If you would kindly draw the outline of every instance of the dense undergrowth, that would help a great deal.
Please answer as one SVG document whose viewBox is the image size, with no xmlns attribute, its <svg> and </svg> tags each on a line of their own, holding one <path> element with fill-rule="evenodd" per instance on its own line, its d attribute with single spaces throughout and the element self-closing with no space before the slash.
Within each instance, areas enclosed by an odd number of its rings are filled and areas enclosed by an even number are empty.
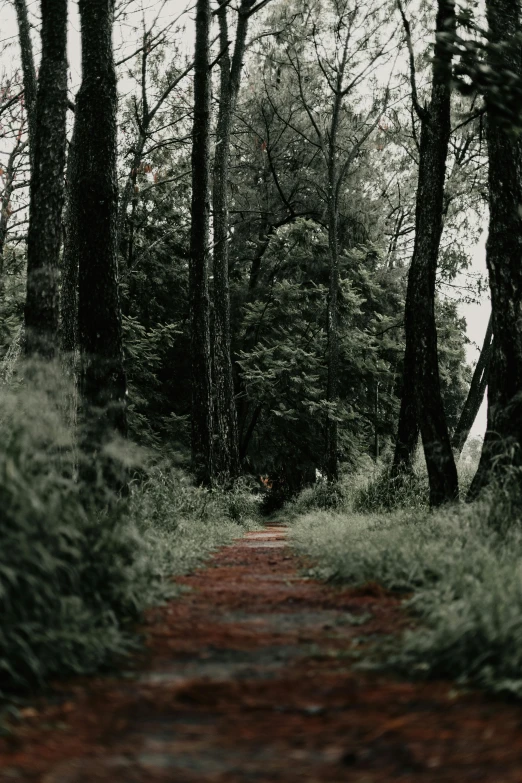
<svg viewBox="0 0 522 783">
<path fill-rule="evenodd" d="M 24 385 L 3 388 L 0 397 L 0 542 L 0 695 L 46 683 L 53 676 L 97 671 L 137 644 L 132 625 L 146 606 L 157 603 L 174 590 L 168 577 L 184 573 L 208 556 L 211 551 L 240 534 L 243 527 L 251 525 L 256 505 L 242 487 L 231 493 L 208 492 L 193 486 L 182 471 L 165 461 L 151 466 L 142 458 L 137 472 L 135 455 L 120 444 L 111 444 L 111 459 L 121 459 L 135 477 L 125 498 L 107 495 L 105 504 L 90 503 L 75 479 L 74 468 L 78 455 L 58 401 L 67 398 L 63 391 L 57 392 L 55 381 L 41 376 L 34 392 Z"/>
<path fill-rule="evenodd" d="M 306 491 L 291 507 L 293 518 L 291 536 L 295 549 L 313 559 L 316 573 L 322 579 L 357 585 L 376 580 L 389 590 L 407 593 L 405 606 L 419 618 L 415 629 L 407 631 L 397 644 L 390 644 L 387 661 L 409 673 L 456 678 L 459 682 L 474 682 L 494 691 L 509 691 L 522 697 L 522 530 L 521 475 L 514 468 L 507 482 L 493 488 L 481 500 L 471 504 L 463 503 L 431 513 L 427 510 L 424 491 L 425 476 L 411 478 L 409 494 L 405 489 L 399 496 L 399 506 L 392 511 L 388 502 L 394 493 L 382 476 L 377 477 L 374 487 L 366 480 L 349 485 L 332 509 L 324 509 L 325 486 Z"/>
</svg>

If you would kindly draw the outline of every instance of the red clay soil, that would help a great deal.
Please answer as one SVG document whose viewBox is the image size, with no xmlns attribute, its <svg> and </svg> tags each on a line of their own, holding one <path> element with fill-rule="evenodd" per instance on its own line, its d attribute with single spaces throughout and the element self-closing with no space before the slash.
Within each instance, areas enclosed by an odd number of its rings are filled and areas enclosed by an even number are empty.
<svg viewBox="0 0 522 783">
<path fill-rule="evenodd" d="M 239 783 L 243 781 L 321 783 L 348 781 L 352 783 L 414 783 L 483 781 L 489 783 L 522 783 L 522 707 L 475 693 L 457 693 L 451 683 L 409 683 L 387 675 L 359 671 L 354 662 L 369 640 L 403 628 L 409 622 L 397 599 L 374 586 L 361 590 L 333 588 L 299 575 L 298 562 L 285 545 L 285 529 L 275 525 L 247 536 L 218 553 L 203 570 L 180 581 L 192 590 L 147 616 L 148 650 L 124 676 L 76 681 L 56 686 L 51 697 L 26 708 L 12 735 L 0 741 L 0 781 L 53 783 Z"/>
</svg>

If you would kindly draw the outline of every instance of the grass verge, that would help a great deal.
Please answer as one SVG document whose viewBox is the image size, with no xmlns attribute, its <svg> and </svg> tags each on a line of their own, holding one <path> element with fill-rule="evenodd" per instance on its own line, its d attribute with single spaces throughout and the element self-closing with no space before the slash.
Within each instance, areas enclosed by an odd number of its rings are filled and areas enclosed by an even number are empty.
<svg viewBox="0 0 522 783">
<path fill-rule="evenodd" d="M 390 590 L 414 592 L 405 604 L 420 619 L 416 629 L 407 631 L 389 657 L 389 663 L 406 671 L 422 675 L 450 677 L 462 683 L 473 682 L 494 691 L 507 691 L 522 697 L 522 532 L 516 523 L 519 513 L 504 496 L 494 493 L 480 502 L 448 508 L 432 514 L 421 509 L 406 509 L 385 513 L 356 513 L 345 508 L 338 512 L 312 511 L 295 517 L 291 530 L 291 541 L 298 552 L 312 558 L 317 564 L 317 576 L 352 585 L 376 580 Z"/>
<path fill-rule="evenodd" d="M 56 376 L 47 371 L 38 376 L 38 384 L 2 387 L 0 397 L 0 617 L 0 699 L 44 685 L 53 677 L 75 674 L 89 674 L 105 667 L 137 645 L 133 629 L 143 609 L 161 601 L 173 591 L 170 578 L 193 569 L 216 548 L 227 543 L 251 526 L 255 506 L 246 489 L 239 488 L 230 493 L 210 492 L 194 487 L 183 473 L 170 465 L 151 468 L 143 464 L 127 498 L 111 496 L 103 507 L 84 496 L 73 476 L 77 450 L 63 416 L 63 390 L 57 388 Z M 120 453 L 123 461 L 130 458 L 121 443 L 108 451 Z"/>
</svg>

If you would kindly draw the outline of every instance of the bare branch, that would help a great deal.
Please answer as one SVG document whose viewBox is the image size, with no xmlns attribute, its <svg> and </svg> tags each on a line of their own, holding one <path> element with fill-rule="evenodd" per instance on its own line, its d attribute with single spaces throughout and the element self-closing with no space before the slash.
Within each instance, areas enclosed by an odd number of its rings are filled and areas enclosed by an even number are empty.
<svg viewBox="0 0 522 783">
<path fill-rule="evenodd" d="M 6 111 L 14 105 L 21 97 L 25 93 L 22 89 L 19 93 L 4 103 L 0 104 L 0 116 Z"/>
<path fill-rule="evenodd" d="M 416 74 L 414 54 L 409 21 L 406 16 L 404 10 L 401 0 L 397 0 L 397 6 L 401 16 L 405 33 L 407 47 L 409 53 L 410 75 L 410 80 L 413 106 L 421 122 L 427 119 L 427 110 L 419 104 L 416 82 Z"/>
<path fill-rule="evenodd" d="M 261 0 L 252 8 L 251 8 L 247 15 L 249 17 L 253 15 L 264 8 L 271 0 Z"/>
</svg>

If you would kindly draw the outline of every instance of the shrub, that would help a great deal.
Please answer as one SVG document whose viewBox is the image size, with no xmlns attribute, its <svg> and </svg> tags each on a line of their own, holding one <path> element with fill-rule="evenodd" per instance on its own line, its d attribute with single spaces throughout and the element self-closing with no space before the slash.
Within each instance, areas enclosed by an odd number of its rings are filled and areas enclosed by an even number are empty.
<svg viewBox="0 0 522 783">
<path fill-rule="evenodd" d="M 223 497 L 194 487 L 178 469 L 156 467 L 142 473 L 126 498 L 104 496 L 108 501 L 104 509 L 88 501 L 73 478 L 77 456 L 71 435 L 64 422 L 62 401 L 68 397 L 57 373 L 30 368 L 33 390 L 19 381 L 17 388 L 2 387 L 0 395 L 0 576 L 0 692 L 44 683 L 56 675 L 94 672 L 137 644 L 132 625 L 146 606 L 161 600 L 168 592 L 166 576 L 181 574 L 194 567 L 214 549 L 241 533 L 241 528 L 232 521 Z M 128 459 L 120 443 L 109 445 L 110 459 Z M 235 518 L 242 517 L 242 511 L 234 511 Z"/>
<path fill-rule="evenodd" d="M 216 548 L 229 542 L 243 533 L 245 528 L 255 526 L 254 516 L 246 513 L 251 510 L 252 504 L 237 500 L 235 494 L 208 490 L 194 486 L 190 478 L 179 469 L 167 463 L 153 468 L 146 479 L 135 483 L 131 489 L 129 516 L 150 548 L 150 558 L 154 564 L 156 579 L 187 573 L 204 560 Z"/>
<path fill-rule="evenodd" d="M 339 510 L 343 508 L 346 502 L 346 498 L 343 485 L 340 482 L 332 483 L 325 480 L 318 480 L 315 484 L 304 489 L 292 502 L 289 506 L 289 512 L 296 514 L 301 514 L 315 509 L 320 510 Z"/>
<path fill-rule="evenodd" d="M 232 489 L 222 494 L 220 501 L 224 509 L 225 516 L 232 521 L 241 524 L 249 526 L 259 518 L 260 512 L 260 503 L 261 497 L 253 492 L 254 486 L 244 477 L 236 481 Z"/>
<path fill-rule="evenodd" d="M 427 475 L 415 472 L 394 478 L 392 478 L 387 468 L 359 489 L 353 496 L 353 507 L 355 511 L 377 512 L 390 510 L 395 508 L 412 509 L 427 509 L 429 502 L 429 489 Z"/>
<path fill-rule="evenodd" d="M 63 422 L 58 404 L 49 392 L 49 385 L 41 383 L 39 391 L 3 389 L 0 398 L 0 435 L 3 447 L 0 457 L 0 610 L 2 617 L 0 632 L 0 682 L 9 685 L 24 685 L 63 671 L 90 671 L 104 663 L 110 655 L 121 652 L 128 646 L 129 638 L 119 626 L 138 611 L 144 575 L 141 558 L 136 553 L 136 531 L 117 517 L 111 518 L 87 512 L 80 500 L 78 490 L 72 479 L 73 443 Z"/>
<path fill-rule="evenodd" d="M 496 487 L 474 504 L 449 507 L 434 513 L 405 510 L 384 514 L 352 514 L 310 513 L 294 521 L 291 535 L 295 548 L 316 560 L 318 573 L 322 578 L 358 584 L 376 580 L 389 589 L 415 593 L 406 605 L 419 617 L 419 626 L 405 634 L 389 661 L 409 672 L 454 677 L 461 681 L 473 681 L 494 690 L 508 690 L 522 696 L 522 532 L 518 524 L 520 514 L 511 504 L 509 493 Z"/>
</svg>

